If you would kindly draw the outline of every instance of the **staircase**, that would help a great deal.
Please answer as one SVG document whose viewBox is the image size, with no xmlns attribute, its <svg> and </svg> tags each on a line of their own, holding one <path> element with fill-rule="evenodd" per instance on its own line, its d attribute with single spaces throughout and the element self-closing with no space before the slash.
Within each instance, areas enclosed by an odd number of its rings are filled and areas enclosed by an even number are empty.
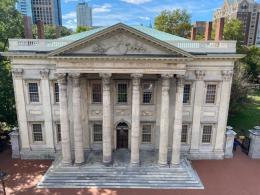
<svg viewBox="0 0 260 195">
<path fill-rule="evenodd" d="M 100 188 L 135 188 L 158 189 L 204 189 L 204 188 L 197 174 L 192 168 L 190 164 L 187 160 L 183 159 L 179 167 L 170 167 L 146 166 L 140 167 L 120 166 L 116 166 L 106 167 L 102 165 L 86 165 L 78 167 L 74 166 L 64 167 L 59 163 L 55 162 L 45 175 L 40 183 L 38 184 L 38 188 L 93 188 L 91 187 Z"/>
</svg>

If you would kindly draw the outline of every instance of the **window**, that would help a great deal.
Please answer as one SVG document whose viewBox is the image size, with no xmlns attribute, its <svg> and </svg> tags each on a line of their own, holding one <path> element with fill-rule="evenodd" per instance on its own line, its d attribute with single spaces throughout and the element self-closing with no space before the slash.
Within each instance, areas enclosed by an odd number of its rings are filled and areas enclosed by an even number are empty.
<svg viewBox="0 0 260 195">
<path fill-rule="evenodd" d="M 117 88 L 117 97 L 118 95 L 117 102 L 120 103 L 127 103 L 127 84 L 125 83 L 118 83 Z"/>
<path fill-rule="evenodd" d="M 208 84 L 207 87 L 206 100 L 206 104 L 215 104 L 216 94 L 216 90 L 217 86 L 214 84 Z"/>
<path fill-rule="evenodd" d="M 99 124 L 97 123 L 93 125 L 93 138 L 94 142 L 102 142 L 102 124 Z"/>
<path fill-rule="evenodd" d="M 182 125 L 182 129 L 181 140 L 182 143 L 187 143 L 188 133 L 188 125 L 184 124 L 186 125 Z"/>
<path fill-rule="evenodd" d="M 143 83 L 143 103 L 146 104 L 150 104 L 152 103 L 153 91 L 153 83 L 149 82 L 151 83 L 146 82 L 148 83 Z"/>
<path fill-rule="evenodd" d="M 203 128 L 202 139 L 202 143 L 210 143 L 211 142 L 212 132 L 212 125 L 204 125 Z"/>
<path fill-rule="evenodd" d="M 61 142 L 61 125 L 60 124 L 56 124 L 57 140 L 58 143 Z"/>
<path fill-rule="evenodd" d="M 29 101 L 32 102 L 39 102 L 39 96 L 38 87 L 38 83 L 30 83 L 28 84 L 29 94 Z"/>
<path fill-rule="evenodd" d="M 151 137 L 152 125 L 146 124 L 142 126 L 142 143 L 151 143 Z"/>
<path fill-rule="evenodd" d="M 190 102 L 191 87 L 191 85 L 190 84 L 186 84 L 184 85 L 183 100 L 184 105 L 185 104 L 189 104 Z"/>
<path fill-rule="evenodd" d="M 93 83 L 92 86 L 92 102 L 95 103 L 102 103 L 102 87 L 101 83 Z"/>
<path fill-rule="evenodd" d="M 55 103 L 59 103 L 59 87 L 58 83 L 55 83 L 54 86 L 54 91 L 55 99 Z"/>
<path fill-rule="evenodd" d="M 42 126 L 41 124 L 32 124 L 32 130 L 33 138 L 33 142 L 41 142 L 43 141 Z"/>
</svg>

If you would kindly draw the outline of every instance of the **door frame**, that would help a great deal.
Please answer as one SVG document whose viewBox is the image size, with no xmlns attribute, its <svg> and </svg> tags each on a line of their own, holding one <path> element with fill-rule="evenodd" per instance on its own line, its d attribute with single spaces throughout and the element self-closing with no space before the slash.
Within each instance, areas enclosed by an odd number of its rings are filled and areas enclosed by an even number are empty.
<svg viewBox="0 0 260 195">
<path fill-rule="evenodd" d="M 128 148 L 126 149 L 130 149 L 131 147 L 131 127 L 129 123 L 130 122 L 128 122 L 124 120 L 120 120 L 122 121 L 117 121 L 119 122 L 115 123 L 114 128 L 114 148 L 115 150 L 119 149 L 117 147 L 117 126 L 121 123 L 126 123 L 128 127 Z"/>
</svg>

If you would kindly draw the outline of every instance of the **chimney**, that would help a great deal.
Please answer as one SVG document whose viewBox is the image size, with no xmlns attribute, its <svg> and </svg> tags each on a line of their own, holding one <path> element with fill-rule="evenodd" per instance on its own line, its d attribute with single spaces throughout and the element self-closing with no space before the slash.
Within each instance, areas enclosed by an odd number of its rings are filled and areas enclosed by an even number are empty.
<svg viewBox="0 0 260 195">
<path fill-rule="evenodd" d="M 37 29 L 38 39 L 44 39 L 44 26 L 42 21 L 40 20 L 38 20 L 37 23 Z"/>
<path fill-rule="evenodd" d="M 191 34 L 191 40 L 196 40 L 196 37 L 197 31 L 196 27 L 192 27 Z"/>
<path fill-rule="evenodd" d="M 205 32 L 205 41 L 207 41 L 211 40 L 212 26 L 212 22 L 211 21 L 206 23 Z"/>
<path fill-rule="evenodd" d="M 215 40 L 215 41 L 219 41 L 223 39 L 223 35 L 224 29 L 225 18 L 221 17 L 223 18 L 218 19 L 216 25 Z"/>
<path fill-rule="evenodd" d="M 32 20 L 30 16 L 23 16 L 24 28 L 24 35 L 26 39 L 31 39 L 33 38 L 32 29 Z"/>
</svg>

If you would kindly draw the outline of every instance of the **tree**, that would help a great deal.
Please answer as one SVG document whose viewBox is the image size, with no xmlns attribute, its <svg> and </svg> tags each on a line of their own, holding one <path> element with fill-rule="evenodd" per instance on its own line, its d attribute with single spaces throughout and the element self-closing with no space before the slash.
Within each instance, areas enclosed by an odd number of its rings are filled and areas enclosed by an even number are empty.
<svg viewBox="0 0 260 195">
<path fill-rule="evenodd" d="M 176 9 L 176 10 L 169 11 L 171 10 L 165 10 L 160 13 L 160 15 L 155 18 L 155 22 L 154 25 L 156 29 L 179 36 L 188 38 L 190 36 L 191 26 L 192 28 L 191 21 L 191 16 L 187 11 L 187 10 Z"/>
<path fill-rule="evenodd" d="M 91 30 L 91 28 L 87 26 L 78 26 L 76 30 L 76 33 L 79 33 Z"/>
<path fill-rule="evenodd" d="M 16 124 L 16 113 L 14 95 L 12 81 L 11 70 L 11 66 L 9 61 L 4 57 L 0 55 L 0 103 L 1 101 L 0 108 L 0 123 L 6 123 L 11 126 Z M 16 0 L 1 0 L 0 3 L 0 51 L 7 51 L 7 43 L 9 38 L 19 38 L 23 37 L 23 19 L 21 14 L 16 10 L 15 6 Z"/>
<path fill-rule="evenodd" d="M 244 37 L 243 32 L 243 25 L 241 21 L 236 19 L 231 19 L 226 23 L 224 27 L 224 31 L 223 35 L 225 40 L 236 40 L 237 42 L 237 49 L 240 54 L 240 50 L 241 52 Z"/>
<path fill-rule="evenodd" d="M 55 39 L 61 37 L 67 36 L 72 34 L 72 31 L 68 29 L 67 28 L 62 26 L 63 27 L 57 27 L 53 25 L 44 25 L 44 31 L 45 39 Z M 33 37 L 36 38 L 37 38 L 37 25 L 33 25 Z"/>
</svg>

